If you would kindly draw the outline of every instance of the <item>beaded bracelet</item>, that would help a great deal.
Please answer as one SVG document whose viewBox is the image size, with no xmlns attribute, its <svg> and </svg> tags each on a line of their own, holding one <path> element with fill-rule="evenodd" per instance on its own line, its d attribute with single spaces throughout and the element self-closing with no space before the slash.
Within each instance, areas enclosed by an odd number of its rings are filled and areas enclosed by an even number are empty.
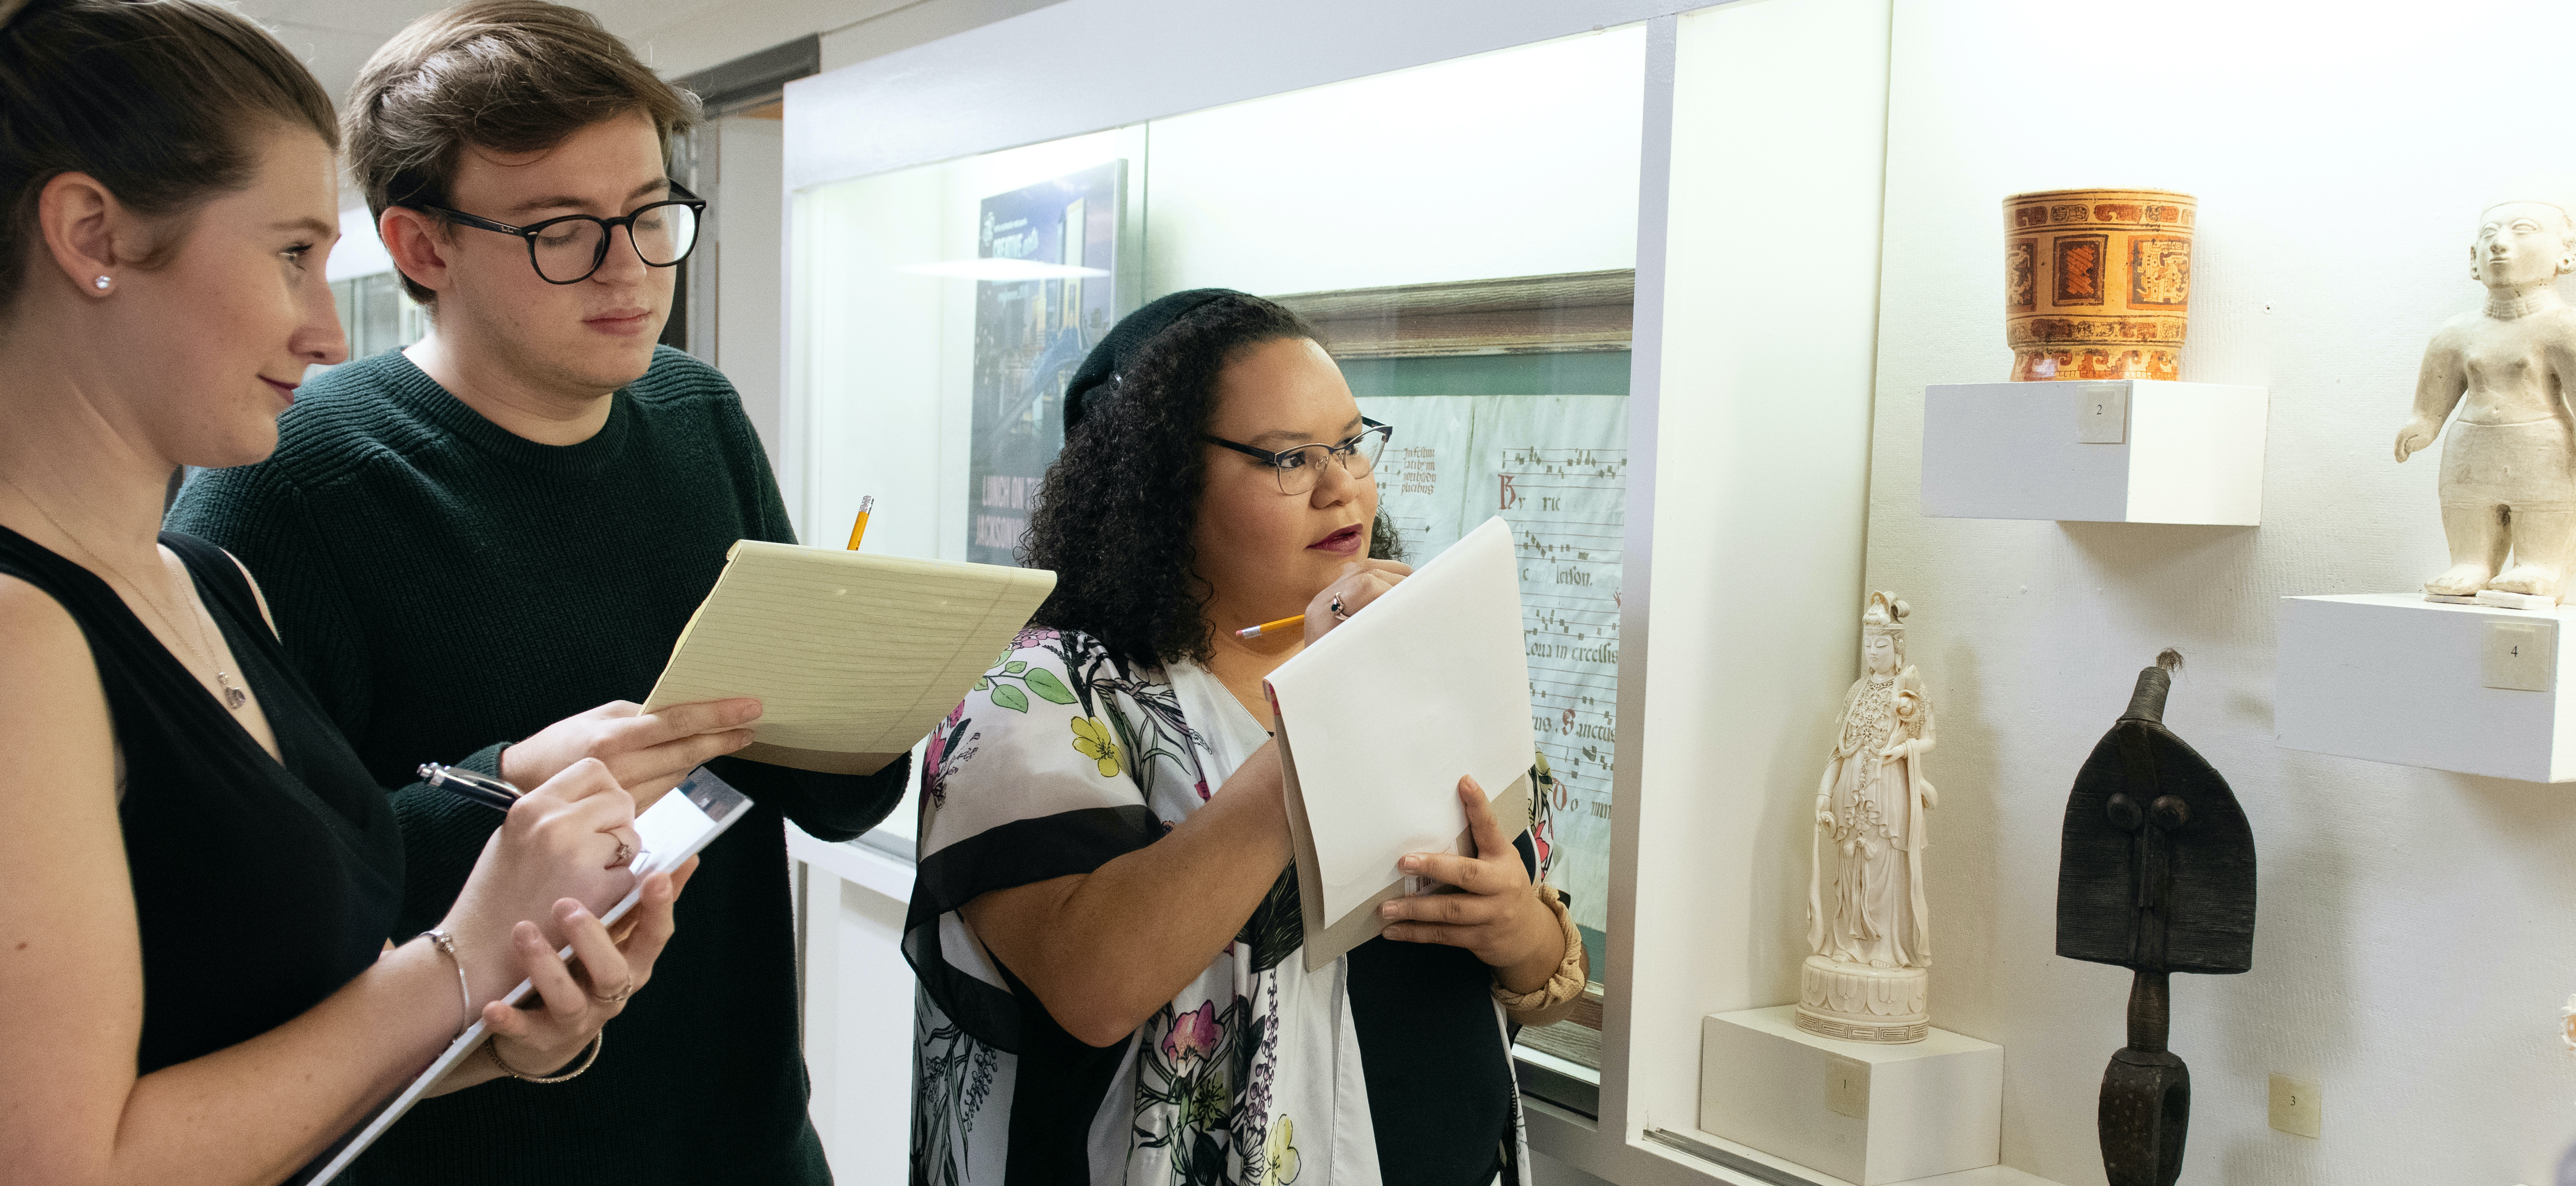
<svg viewBox="0 0 2576 1186">
<path fill-rule="evenodd" d="M 1584 951 L 1578 931 L 1554 886 L 1542 883 L 1535 887 L 1537 896 L 1553 913 L 1561 929 L 1566 946 L 1564 955 L 1548 982 L 1539 989 L 1529 993 L 1510 993 L 1497 978 L 1491 988 L 1493 998 L 1509 1012 L 1526 1013 L 1537 1012 L 1571 1001 L 1585 991 Z"/>
</svg>

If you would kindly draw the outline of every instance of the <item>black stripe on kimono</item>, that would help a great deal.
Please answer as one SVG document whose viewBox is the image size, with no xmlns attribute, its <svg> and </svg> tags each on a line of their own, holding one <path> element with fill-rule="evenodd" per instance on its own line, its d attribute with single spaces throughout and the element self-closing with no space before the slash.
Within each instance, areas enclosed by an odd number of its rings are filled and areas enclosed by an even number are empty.
<svg viewBox="0 0 2576 1186">
<path fill-rule="evenodd" d="M 1166 831 L 1151 809 L 1140 805 L 1085 809 L 1005 823 L 942 849 L 920 860 L 905 923 L 903 951 L 932 1000 L 967 1034 L 1004 1052 L 1023 1055 L 1024 1011 L 1045 1012 L 1006 969 L 1002 971 L 1013 990 L 998 988 L 961 971 L 940 953 L 939 919 L 982 894 L 1093 871 L 1117 857 L 1144 848 Z"/>
</svg>

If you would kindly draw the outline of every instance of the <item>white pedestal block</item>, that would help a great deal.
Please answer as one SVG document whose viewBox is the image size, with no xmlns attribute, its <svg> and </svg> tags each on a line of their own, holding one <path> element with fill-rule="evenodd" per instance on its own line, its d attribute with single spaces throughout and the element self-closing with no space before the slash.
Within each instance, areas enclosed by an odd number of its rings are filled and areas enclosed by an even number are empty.
<svg viewBox="0 0 2576 1186">
<path fill-rule="evenodd" d="M 1997 1164 L 2004 1048 L 1934 1027 L 1921 1043 L 1886 1045 L 1832 1040 L 1800 1031 L 1793 1005 L 1706 1016 L 1704 1020 L 1699 1128 L 1707 1132 L 1862 1186 L 1882 1186 Z"/>
<path fill-rule="evenodd" d="M 1931 516 L 2252 526 L 2259 524 L 2268 399 L 2265 388 L 2165 381 L 2125 380 L 1934 385 L 1926 389 L 1921 488 L 1924 512 Z"/>
<path fill-rule="evenodd" d="M 2576 699 L 2568 696 L 2559 673 L 2568 670 L 2576 609 L 2529 610 L 2424 602 L 2419 594 L 2283 597 L 2279 618 L 2275 705 L 2276 741 L 2283 747 L 2398 764 L 2537 782 L 2576 781 Z"/>
</svg>

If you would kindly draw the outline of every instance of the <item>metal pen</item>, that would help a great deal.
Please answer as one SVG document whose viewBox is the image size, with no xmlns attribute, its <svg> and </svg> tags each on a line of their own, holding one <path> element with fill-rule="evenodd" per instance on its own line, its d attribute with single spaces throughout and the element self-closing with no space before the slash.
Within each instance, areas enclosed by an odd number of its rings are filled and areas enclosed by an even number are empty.
<svg viewBox="0 0 2576 1186">
<path fill-rule="evenodd" d="M 435 763 L 423 763 L 416 772 L 428 784 L 507 813 L 524 792 L 507 781 L 461 768 Z"/>
</svg>

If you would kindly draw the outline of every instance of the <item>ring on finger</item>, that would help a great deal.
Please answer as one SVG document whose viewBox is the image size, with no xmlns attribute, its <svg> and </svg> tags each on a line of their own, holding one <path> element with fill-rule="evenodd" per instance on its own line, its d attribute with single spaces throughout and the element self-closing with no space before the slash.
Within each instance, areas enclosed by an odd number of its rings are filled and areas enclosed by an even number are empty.
<svg viewBox="0 0 2576 1186">
<path fill-rule="evenodd" d="M 590 994 L 594 1000 L 604 1004 L 621 1004 L 631 997 L 636 988 L 632 975 L 630 974 L 622 987 L 616 992 L 605 997 L 594 993 Z"/>
<path fill-rule="evenodd" d="M 634 849 L 623 836 L 615 837 L 617 846 L 614 856 L 603 868 L 612 869 L 626 866 L 634 856 Z"/>
<path fill-rule="evenodd" d="M 1336 621 L 1349 621 L 1349 615 L 1345 609 L 1343 598 L 1340 593 L 1335 593 L 1330 600 L 1328 608 L 1331 615 Z"/>
</svg>

